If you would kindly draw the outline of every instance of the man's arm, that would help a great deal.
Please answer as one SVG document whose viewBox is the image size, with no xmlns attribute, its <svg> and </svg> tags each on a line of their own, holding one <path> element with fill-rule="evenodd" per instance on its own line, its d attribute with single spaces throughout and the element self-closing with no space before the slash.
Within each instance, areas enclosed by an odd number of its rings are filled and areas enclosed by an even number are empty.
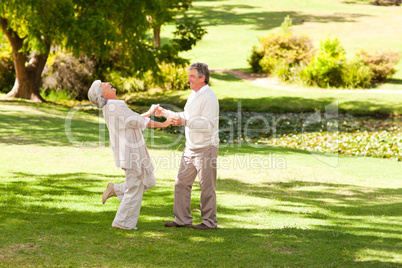
<svg viewBox="0 0 402 268">
<path fill-rule="evenodd" d="M 179 117 L 183 119 L 185 119 L 184 112 L 174 112 L 163 108 L 159 106 L 158 106 L 156 110 L 155 111 L 155 116 L 163 116 L 167 118 L 175 117 Z"/>
</svg>

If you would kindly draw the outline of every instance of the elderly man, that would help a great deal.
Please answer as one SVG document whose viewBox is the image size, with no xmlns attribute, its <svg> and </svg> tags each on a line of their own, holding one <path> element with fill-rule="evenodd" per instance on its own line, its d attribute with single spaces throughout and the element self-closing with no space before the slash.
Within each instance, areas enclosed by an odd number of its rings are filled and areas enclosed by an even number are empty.
<svg viewBox="0 0 402 268">
<path fill-rule="evenodd" d="M 123 100 L 116 100 L 116 91 L 109 83 L 96 80 L 92 84 L 89 90 L 88 96 L 91 102 L 98 108 L 102 108 L 105 121 L 109 131 L 110 140 L 114 155 L 115 163 L 118 168 L 122 168 L 125 172 L 126 181 L 115 185 L 110 182 L 103 194 L 102 199 L 102 203 L 112 196 L 117 195 L 121 202 L 111 227 L 122 229 L 136 229 L 142 201 L 143 193 L 155 185 L 155 177 L 153 172 L 153 168 L 143 136 L 141 131 L 147 127 L 166 127 L 171 124 L 172 119 L 169 119 L 162 123 L 153 121 L 148 118 L 159 105 L 153 105 L 150 110 L 141 115 L 132 111 Z"/>
<path fill-rule="evenodd" d="M 218 224 L 216 216 L 216 189 L 217 167 L 216 162 L 218 153 L 219 141 L 219 103 L 217 97 L 208 85 L 209 81 L 209 73 L 208 66 L 203 63 L 194 63 L 189 68 L 189 76 L 188 81 L 192 90 L 182 113 L 177 113 L 158 107 L 154 114 L 157 116 L 163 116 L 173 119 L 173 125 L 177 126 L 181 125 L 185 125 L 186 146 L 183 152 L 181 162 L 175 183 L 174 206 L 175 221 L 171 222 L 166 222 L 165 227 L 187 227 L 192 226 L 191 205 L 191 193 L 192 185 L 197 175 L 198 177 L 201 190 L 201 215 L 203 219 L 202 223 L 192 227 L 198 229 L 212 229 L 216 228 Z"/>
</svg>

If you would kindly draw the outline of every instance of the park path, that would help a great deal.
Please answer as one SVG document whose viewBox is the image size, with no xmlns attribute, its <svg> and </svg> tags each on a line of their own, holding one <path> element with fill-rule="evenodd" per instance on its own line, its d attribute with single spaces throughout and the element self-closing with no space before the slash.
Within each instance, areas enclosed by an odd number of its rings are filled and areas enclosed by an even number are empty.
<svg viewBox="0 0 402 268">
<path fill-rule="evenodd" d="M 260 74 L 251 73 L 239 70 L 219 69 L 215 69 L 211 68 L 211 72 L 227 73 L 236 77 L 250 82 L 255 85 L 260 87 L 278 90 L 297 91 L 318 91 L 323 90 L 318 88 L 307 88 L 284 85 L 280 80 L 276 78 L 270 77 Z M 338 89 L 325 89 L 326 91 L 333 92 L 340 92 L 345 93 L 355 92 L 370 93 L 393 94 L 402 94 L 402 90 L 395 90 L 373 89 L 356 89 L 352 90 Z"/>
</svg>

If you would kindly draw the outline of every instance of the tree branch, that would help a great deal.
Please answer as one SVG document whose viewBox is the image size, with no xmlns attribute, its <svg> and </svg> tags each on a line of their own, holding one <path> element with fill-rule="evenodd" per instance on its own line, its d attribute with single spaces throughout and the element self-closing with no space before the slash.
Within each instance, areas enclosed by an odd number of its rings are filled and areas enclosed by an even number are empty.
<svg viewBox="0 0 402 268">
<path fill-rule="evenodd" d="M 9 26 L 8 20 L 2 17 L 1 20 L 1 26 L 3 31 L 9 40 L 12 47 L 15 52 L 18 52 L 22 47 L 24 38 L 20 38 L 17 33 L 13 30 Z"/>
</svg>

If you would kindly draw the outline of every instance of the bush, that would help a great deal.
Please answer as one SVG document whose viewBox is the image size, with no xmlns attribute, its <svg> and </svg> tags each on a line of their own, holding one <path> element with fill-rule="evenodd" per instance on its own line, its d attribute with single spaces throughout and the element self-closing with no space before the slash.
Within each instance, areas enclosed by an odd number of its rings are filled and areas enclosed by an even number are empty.
<svg viewBox="0 0 402 268">
<path fill-rule="evenodd" d="M 300 65 L 306 65 L 311 59 L 314 52 L 312 44 L 309 38 L 305 36 L 295 36 L 286 29 L 281 33 L 272 33 L 268 36 L 260 39 L 260 47 L 253 47 L 252 52 L 248 60 L 249 63 L 253 72 L 258 73 L 263 73 L 272 74 L 277 76 L 284 80 L 291 80 L 292 72 L 291 70 L 299 68 Z"/>
<path fill-rule="evenodd" d="M 343 48 L 340 44 L 339 40 L 336 38 L 332 40 L 328 39 L 320 43 L 320 50 L 307 67 L 300 72 L 301 79 L 308 85 L 313 85 L 325 88 L 326 87 L 341 87 L 343 84 L 343 75 L 345 72 L 345 53 Z"/>
<path fill-rule="evenodd" d="M 15 74 L 14 63 L 12 58 L 11 55 L 5 55 L 0 53 L 0 74 L 1 72 L 0 81 L 0 92 L 7 93 L 11 90 L 15 82 Z"/>
<path fill-rule="evenodd" d="M 271 74 L 277 64 L 286 64 L 290 68 L 302 64 L 307 64 L 311 59 L 313 55 L 313 46 L 309 38 L 305 36 L 295 36 L 291 33 L 272 33 L 268 36 L 260 39 L 261 48 L 260 49 L 264 56 L 259 62 L 263 71 Z"/>
<path fill-rule="evenodd" d="M 264 55 L 263 51 L 260 51 L 255 45 L 252 50 L 251 56 L 249 57 L 248 62 L 250 65 L 253 73 L 263 73 L 262 68 L 260 64 L 260 60 L 264 57 Z"/>
<path fill-rule="evenodd" d="M 362 62 L 360 58 L 355 58 L 355 59 L 347 63 L 344 70 L 343 79 L 343 85 L 344 87 L 353 89 L 354 88 L 371 88 L 372 72 L 369 67 Z"/>
<path fill-rule="evenodd" d="M 152 82 L 147 80 L 152 79 L 146 75 L 141 79 L 133 77 L 126 77 L 122 75 L 119 71 L 115 70 L 108 72 L 105 77 L 105 81 L 109 81 L 111 85 L 117 89 L 117 93 L 125 93 L 148 91 L 149 87 Z"/>
<path fill-rule="evenodd" d="M 124 77 L 120 72 L 116 71 L 112 71 L 106 75 L 106 81 L 108 81 L 117 89 L 119 93 L 128 93 L 146 91 L 152 88 L 159 88 L 163 90 L 184 90 L 188 89 L 188 80 L 187 82 L 188 74 L 187 69 L 180 65 L 163 63 L 159 67 L 160 71 L 156 73 L 149 71 L 139 76 Z"/>
<path fill-rule="evenodd" d="M 292 67 L 287 64 L 283 62 L 279 62 L 274 68 L 273 70 L 273 74 L 277 77 L 284 81 L 299 83 L 303 81 L 300 80 L 300 71 L 304 68 L 304 64 L 296 65 Z"/>
<path fill-rule="evenodd" d="M 400 0 L 371 0 L 372 4 L 377 5 L 383 5 L 388 6 L 393 5 L 398 6 L 400 5 L 402 1 Z"/>
<path fill-rule="evenodd" d="M 291 17 L 287 16 L 281 26 L 282 32 L 278 33 L 271 33 L 269 36 L 260 38 L 260 47 L 254 47 L 248 61 L 253 72 L 260 73 L 272 74 L 285 81 L 296 82 L 302 83 L 323 88 L 329 87 L 348 88 L 367 88 L 371 87 L 372 82 L 383 82 L 390 77 L 396 72 L 394 68 L 401 56 L 399 53 L 389 50 L 367 51 L 363 50 L 357 53 L 357 57 L 351 61 L 347 62 L 344 49 L 337 38 L 333 39 L 328 39 L 321 42 L 319 51 L 316 55 L 311 42 L 307 36 L 295 36 L 288 30 L 292 25 Z"/>
<path fill-rule="evenodd" d="M 160 67 L 162 79 L 160 81 L 156 81 L 156 85 L 163 89 L 164 90 L 185 90 L 189 88 L 189 84 L 187 80 L 188 78 L 188 74 L 187 70 L 188 69 L 183 66 L 174 64 L 162 64 Z"/>
<path fill-rule="evenodd" d="M 274 70 L 274 66 L 280 63 L 285 64 L 289 66 L 289 68 L 302 64 L 306 64 L 310 61 L 313 56 L 313 46 L 309 38 L 305 36 L 295 36 L 291 33 L 281 33 L 277 34 L 273 33 L 268 36 L 261 38 L 261 46 L 265 56 L 261 59 L 260 64 L 264 72 L 270 73 Z"/>
<path fill-rule="evenodd" d="M 394 67 L 398 62 L 401 56 L 399 53 L 391 50 L 373 50 L 369 51 L 365 50 L 360 50 L 357 54 L 365 64 L 369 66 L 373 74 L 372 78 L 374 82 L 384 82 L 386 79 L 391 77 L 396 71 Z"/>
<path fill-rule="evenodd" d="M 4 35 L 3 37 L 0 38 L 0 75 L 0 92 L 7 93 L 11 90 L 14 84 L 15 80 L 15 72 L 13 59 L 10 44 L 9 46 L 6 39 Z"/>
<path fill-rule="evenodd" d="M 311 41 L 305 36 L 295 36 L 291 33 L 290 28 L 292 25 L 292 21 L 288 15 L 281 25 L 282 32 L 277 34 L 273 33 L 266 37 L 260 38 L 260 47 L 253 47 L 251 55 L 248 61 L 254 73 L 273 73 L 286 80 L 290 78 L 289 74 L 291 69 L 298 65 L 302 65 L 309 62 L 311 60 L 313 53 L 313 47 Z"/>
<path fill-rule="evenodd" d="M 66 92 L 70 98 L 80 100 L 87 99 L 87 93 L 90 86 L 94 79 L 95 67 L 96 64 L 94 60 L 89 59 L 86 55 L 76 58 L 71 54 L 67 53 L 59 53 L 49 59 L 48 64 L 45 68 L 43 75 L 43 90 L 45 95 L 49 95 L 49 91 L 55 90 L 57 92 Z"/>
</svg>

